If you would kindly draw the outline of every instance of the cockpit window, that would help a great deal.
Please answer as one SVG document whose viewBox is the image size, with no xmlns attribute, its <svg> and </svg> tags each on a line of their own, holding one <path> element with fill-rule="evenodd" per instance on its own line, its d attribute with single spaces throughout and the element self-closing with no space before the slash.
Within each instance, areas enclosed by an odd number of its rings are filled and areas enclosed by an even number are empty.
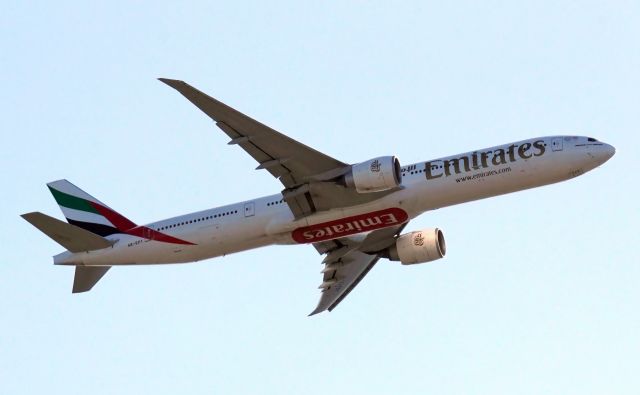
<svg viewBox="0 0 640 395">
<path fill-rule="evenodd" d="M 588 141 L 591 142 L 597 142 L 598 140 L 594 138 L 588 137 Z"/>
</svg>

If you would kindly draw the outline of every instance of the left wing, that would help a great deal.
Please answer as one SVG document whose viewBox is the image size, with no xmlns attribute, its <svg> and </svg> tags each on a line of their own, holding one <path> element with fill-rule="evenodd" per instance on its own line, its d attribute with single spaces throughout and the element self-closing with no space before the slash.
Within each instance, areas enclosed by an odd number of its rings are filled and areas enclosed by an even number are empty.
<svg viewBox="0 0 640 395">
<path fill-rule="evenodd" d="M 344 163 L 299 142 L 263 124 L 211 97 L 183 81 L 163 78 L 158 79 L 175 89 L 211 118 L 222 131 L 231 139 L 229 144 L 238 145 L 258 162 L 257 169 L 266 169 L 284 185 L 283 195 L 295 218 L 300 218 L 319 211 L 365 203 L 379 198 L 394 191 L 386 191 L 363 194 L 330 181 L 347 173 L 351 168 L 349 164 Z"/>
<path fill-rule="evenodd" d="M 258 169 L 265 169 L 281 181 L 286 188 L 291 188 L 304 183 L 315 176 L 338 169 L 346 169 L 348 165 L 286 136 L 209 96 L 183 81 L 162 78 L 158 79 L 175 89 L 215 121 L 217 126 L 225 132 L 231 139 L 230 144 L 237 144 L 258 162 Z"/>
<path fill-rule="evenodd" d="M 313 315 L 326 310 L 332 311 L 360 282 L 379 260 L 379 256 L 374 253 L 392 245 L 397 237 L 407 223 L 398 226 L 382 229 L 370 232 L 364 239 L 344 238 L 313 244 L 321 254 L 327 254 L 323 261 L 325 265 L 323 271 L 323 283 L 318 287 L 323 290 L 317 308 L 308 315 Z"/>
</svg>

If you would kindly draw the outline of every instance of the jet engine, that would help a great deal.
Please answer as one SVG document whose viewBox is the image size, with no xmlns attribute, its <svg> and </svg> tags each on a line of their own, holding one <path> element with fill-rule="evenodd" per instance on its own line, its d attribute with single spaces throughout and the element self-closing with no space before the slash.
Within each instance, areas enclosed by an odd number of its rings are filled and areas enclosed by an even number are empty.
<svg viewBox="0 0 640 395">
<path fill-rule="evenodd" d="M 379 157 L 360 163 L 351 166 L 351 170 L 343 176 L 342 182 L 348 187 L 355 188 L 358 193 L 368 193 L 388 190 L 399 186 L 402 180 L 401 167 L 398 159 L 394 156 Z"/>
<path fill-rule="evenodd" d="M 430 262 L 444 257 L 446 250 L 446 246 L 443 233 L 440 229 L 434 228 L 429 228 L 400 235 L 396 240 L 395 244 L 383 251 L 380 255 L 393 261 L 400 261 L 403 265 L 407 265 Z"/>
</svg>

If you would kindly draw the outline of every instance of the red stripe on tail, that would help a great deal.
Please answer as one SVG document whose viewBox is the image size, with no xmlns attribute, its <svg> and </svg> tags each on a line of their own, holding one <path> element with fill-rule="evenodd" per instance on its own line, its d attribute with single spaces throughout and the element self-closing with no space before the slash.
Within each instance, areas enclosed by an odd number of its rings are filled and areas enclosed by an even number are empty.
<svg viewBox="0 0 640 395">
<path fill-rule="evenodd" d="M 116 212 L 95 202 L 89 202 L 94 208 L 117 228 L 121 232 L 130 235 L 139 237 L 150 240 L 176 244 L 190 245 L 194 245 L 196 244 L 173 237 L 144 226 L 138 226 L 127 218 Z"/>
</svg>

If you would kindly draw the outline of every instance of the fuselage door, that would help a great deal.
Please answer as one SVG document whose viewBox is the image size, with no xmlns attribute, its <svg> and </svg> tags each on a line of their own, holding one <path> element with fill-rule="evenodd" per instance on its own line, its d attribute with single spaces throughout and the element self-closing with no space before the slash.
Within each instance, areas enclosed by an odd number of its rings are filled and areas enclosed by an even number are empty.
<svg viewBox="0 0 640 395">
<path fill-rule="evenodd" d="M 551 143 L 553 152 L 554 151 L 562 151 L 563 149 L 563 142 L 562 138 L 553 138 Z"/>
<path fill-rule="evenodd" d="M 151 240 L 153 239 L 153 231 L 152 229 L 147 227 L 143 227 L 143 231 L 142 234 L 143 238 Z"/>
<path fill-rule="evenodd" d="M 246 217 L 250 217 L 255 215 L 255 206 L 254 202 L 244 203 L 244 216 Z"/>
</svg>

